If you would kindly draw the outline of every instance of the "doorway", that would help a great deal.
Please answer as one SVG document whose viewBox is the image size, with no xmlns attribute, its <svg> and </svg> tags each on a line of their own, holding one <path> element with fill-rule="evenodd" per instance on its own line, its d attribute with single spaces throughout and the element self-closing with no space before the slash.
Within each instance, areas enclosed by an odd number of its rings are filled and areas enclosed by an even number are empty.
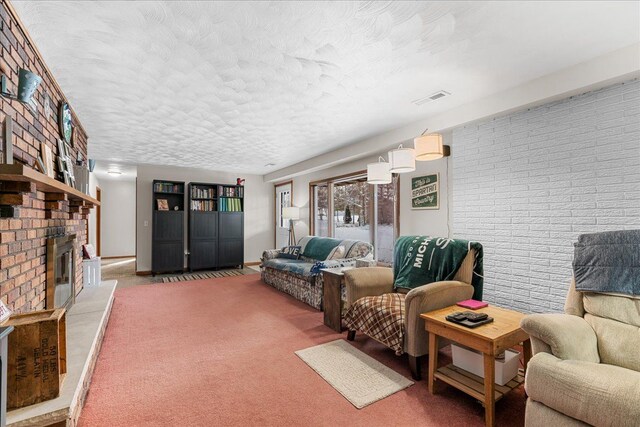
<svg viewBox="0 0 640 427">
<path fill-rule="evenodd" d="M 289 181 L 281 183 L 275 185 L 275 248 L 281 248 L 288 245 L 289 233 L 289 221 L 283 218 L 283 208 L 292 206 L 292 189 L 293 181 Z"/>
</svg>

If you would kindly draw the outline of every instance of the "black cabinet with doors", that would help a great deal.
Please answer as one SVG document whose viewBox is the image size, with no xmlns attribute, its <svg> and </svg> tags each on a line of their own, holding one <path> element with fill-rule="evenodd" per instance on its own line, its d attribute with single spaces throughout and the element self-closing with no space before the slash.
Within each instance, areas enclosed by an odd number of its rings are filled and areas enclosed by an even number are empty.
<svg viewBox="0 0 640 427">
<path fill-rule="evenodd" d="M 211 269 L 223 267 L 242 267 L 244 263 L 244 190 L 243 186 L 206 183 L 190 183 L 188 192 L 189 198 L 189 220 L 188 224 L 189 270 Z"/>
<path fill-rule="evenodd" d="M 185 182 L 158 180 L 153 180 L 153 187 L 152 247 L 152 274 L 160 273 L 182 271 L 184 267 L 184 194 Z"/>
</svg>

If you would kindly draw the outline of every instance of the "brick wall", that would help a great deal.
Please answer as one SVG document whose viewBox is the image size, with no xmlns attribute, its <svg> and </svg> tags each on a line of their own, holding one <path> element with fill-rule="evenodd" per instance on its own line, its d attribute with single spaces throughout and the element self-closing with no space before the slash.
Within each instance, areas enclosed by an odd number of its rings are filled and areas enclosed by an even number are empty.
<svg viewBox="0 0 640 427">
<path fill-rule="evenodd" d="M 453 176 L 453 236 L 480 241 L 485 246 L 485 299 L 492 303 L 528 312 L 562 311 L 566 292 L 572 273 L 573 244 L 580 233 L 640 228 L 640 81 L 634 80 L 524 111 L 454 129 L 452 146 Z"/>
<path fill-rule="evenodd" d="M 77 293 L 81 288 L 81 272 L 80 245 L 87 242 L 87 226 L 86 215 L 72 212 L 67 201 L 59 203 L 46 200 L 47 195 L 32 188 L 20 188 L 21 193 L 17 193 L 15 184 L 0 181 L 0 194 L 24 194 L 24 200 L 12 218 L 0 218 L 0 297 L 10 308 L 20 312 L 42 309 L 45 303 L 46 237 L 57 233 L 63 228 L 68 233 L 77 233 L 76 282 Z M 20 24 L 14 15 L 10 6 L 3 0 L 0 5 L 0 69 L 8 78 L 13 93 L 18 81 L 18 68 L 30 69 L 44 79 L 34 97 L 39 105 L 37 114 L 32 113 L 30 109 L 17 101 L 0 98 L 0 123 L 7 115 L 12 116 L 14 137 L 13 142 L 15 160 L 33 167 L 35 160 L 39 156 L 41 142 L 46 143 L 57 157 L 57 141 L 59 137 L 57 118 L 57 108 L 65 98 Z M 72 152 L 75 159 L 79 151 L 86 159 L 87 151 L 87 136 L 74 114 L 73 119 L 76 130 Z M 49 97 L 53 115 L 45 117 L 45 96 Z"/>
</svg>

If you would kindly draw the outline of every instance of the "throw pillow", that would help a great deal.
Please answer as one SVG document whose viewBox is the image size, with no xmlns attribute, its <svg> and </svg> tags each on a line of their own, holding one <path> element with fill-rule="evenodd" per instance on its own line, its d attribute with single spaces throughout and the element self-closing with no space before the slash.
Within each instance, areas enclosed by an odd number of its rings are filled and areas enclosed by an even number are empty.
<svg viewBox="0 0 640 427">
<path fill-rule="evenodd" d="M 343 245 L 338 245 L 332 250 L 327 258 L 327 260 L 335 260 L 344 258 L 346 251 L 346 247 Z"/>
<path fill-rule="evenodd" d="M 283 247 L 281 251 L 278 253 L 277 258 L 292 259 L 296 260 L 299 259 L 301 250 L 301 246 L 290 246 L 286 247 Z"/>
</svg>

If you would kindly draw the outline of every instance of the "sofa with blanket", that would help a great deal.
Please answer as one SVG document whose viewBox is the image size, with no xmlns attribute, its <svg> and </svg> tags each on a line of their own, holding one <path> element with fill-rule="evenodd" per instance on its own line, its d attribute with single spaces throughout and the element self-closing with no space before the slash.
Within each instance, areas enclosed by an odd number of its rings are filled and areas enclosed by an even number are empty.
<svg viewBox="0 0 640 427">
<path fill-rule="evenodd" d="M 317 309 L 322 310 L 323 278 L 320 269 L 352 266 L 356 267 L 356 260 L 373 260 L 373 248 L 371 244 L 362 241 L 352 240 L 345 240 L 323 237 L 308 236 L 300 239 L 298 243 L 300 255 L 298 259 L 292 259 L 285 251 L 276 249 L 263 251 L 261 267 L 261 275 L 264 282 Z"/>
</svg>

